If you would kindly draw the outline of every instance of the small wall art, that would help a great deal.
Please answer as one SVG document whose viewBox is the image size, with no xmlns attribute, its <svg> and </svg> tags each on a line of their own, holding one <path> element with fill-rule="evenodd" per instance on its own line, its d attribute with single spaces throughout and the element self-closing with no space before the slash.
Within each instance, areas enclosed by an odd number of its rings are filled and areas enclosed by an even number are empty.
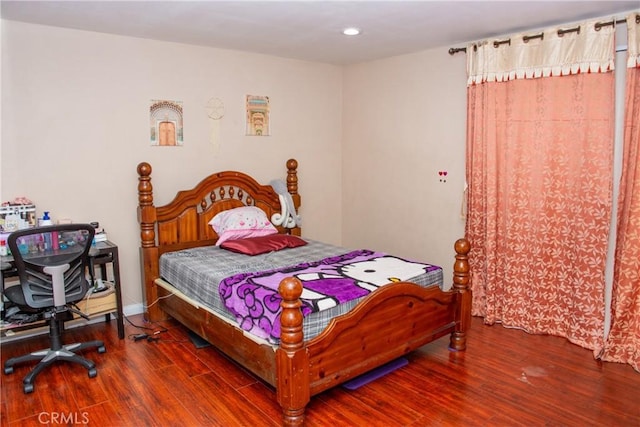
<svg viewBox="0 0 640 427">
<path fill-rule="evenodd" d="M 151 100 L 150 109 L 150 140 L 152 146 L 183 146 L 183 109 L 181 101 L 161 100 Z"/>
<path fill-rule="evenodd" d="M 260 96 L 246 95 L 246 107 L 247 135 L 252 136 L 266 136 L 270 135 L 269 99 L 269 96 Z"/>
</svg>

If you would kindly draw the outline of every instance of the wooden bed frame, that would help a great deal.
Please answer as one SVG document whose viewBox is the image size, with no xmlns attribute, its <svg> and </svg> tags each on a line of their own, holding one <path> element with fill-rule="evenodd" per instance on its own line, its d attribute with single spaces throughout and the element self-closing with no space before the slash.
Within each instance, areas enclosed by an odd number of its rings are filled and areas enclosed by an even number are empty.
<svg viewBox="0 0 640 427">
<path fill-rule="evenodd" d="M 456 252 L 452 287 L 451 291 L 442 291 L 436 286 L 422 287 L 412 283 L 402 282 L 387 285 L 370 294 L 350 312 L 332 320 L 323 333 L 308 341 L 303 341 L 300 297 L 302 284 L 295 278 L 284 279 L 278 288 L 282 297 L 281 344 L 276 348 L 247 337 L 243 331 L 205 309 L 194 305 L 156 284 L 159 274 L 159 256 L 166 252 L 214 244 L 218 238 L 207 222 L 218 212 L 244 205 L 254 205 L 263 209 L 269 218 L 281 210 L 279 198 L 271 186 L 261 185 L 251 177 L 241 172 L 230 171 L 211 174 L 192 189 L 178 192 L 174 200 L 163 206 L 154 206 L 150 164 L 143 162 L 138 165 L 138 216 L 141 240 L 141 266 L 147 319 L 157 321 L 173 317 L 276 389 L 278 402 L 283 409 L 283 425 L 302 425 L 306 406 L 312 396 L 393 360 L 450 333 L 450 350 L 459 351 L 466 349 L 466 332 L 470 325 L 471 293 L 469 287 L 469 267 L 467 257 L 470 247 L 465 239 L 458 240 L 454 246 Z M 300 207 L 301 199 L 298 193 L 297 161 L 291 158 L 287 163 L 287 186 L 296 207 Z M 279 227 L 279 232 L 301 235 L 300 227 L 288 230 Z"/>
</svg>

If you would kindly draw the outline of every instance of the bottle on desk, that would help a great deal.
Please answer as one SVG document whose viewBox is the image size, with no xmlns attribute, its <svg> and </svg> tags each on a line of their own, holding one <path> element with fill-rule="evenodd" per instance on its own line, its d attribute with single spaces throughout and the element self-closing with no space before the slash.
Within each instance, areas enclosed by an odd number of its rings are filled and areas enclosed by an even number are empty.
<svg viewBox="0 0 640 427">
<path fill-rule="evenodd" d="M 42 250 L 48 250 L 55 249 L 53 246 L 53 242 L 52 233 L 43 233 L 43 240 L 44 238 L 43 246 Z M 42 219 L 39 220 L 39 226 L 49 226 L 53 224 L 51 219 L 49 215 L 49 211 L 45 211 Z"/>
<path fill-rule="evenodd" d="M 55 250 L 59 250 L 59 237 L 57 232 L 52 232 L 51 235 L 51 239 L 52 249 Z"/>
<path fill-rule="evenodd" d="M 49 215 L 49 211 L 45 211 L 42 219 L 39 220 L 39 226 L 49 226 L 53 224 L 51 219 Z"/>
</svg>

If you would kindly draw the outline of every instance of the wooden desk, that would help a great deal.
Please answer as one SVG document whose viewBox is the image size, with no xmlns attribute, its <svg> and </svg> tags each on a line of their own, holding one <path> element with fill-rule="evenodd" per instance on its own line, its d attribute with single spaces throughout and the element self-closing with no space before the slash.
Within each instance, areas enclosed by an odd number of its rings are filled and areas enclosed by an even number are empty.
<svg viewBox="0 0 640 427">
<path fill-rule="evenodd" d="M 92 293 L 77 303 L 78 307 L 90 317 L 104 314 L 107 322 L 111 320 L 111 313 L 116 313 L 119 339 L 124 339 L 124 321 L 118 251 L 118 246 L 110 241 L 96 243 L 97 254 L 91 256 L 92 265 L 99 271 L 99 278 L 113 283 L 114 291 L 103 296 L 98 293 Z M 34 333 L 36 328 L 41 328 L 43 333 L 48 333 L 44 320 L 31 323 L 7 326 L 0 326 L 0 338 L 11 338 Z M 2 270 L 3 281 L 7 278 L 15 277 L 17 273 L 11 265 L 13 258 L 9 256 L 2 256 L 0 260 L 7 268 Z M 111 266 L 111 278 L 110 280 L 108 266 Z"/>
</svg>

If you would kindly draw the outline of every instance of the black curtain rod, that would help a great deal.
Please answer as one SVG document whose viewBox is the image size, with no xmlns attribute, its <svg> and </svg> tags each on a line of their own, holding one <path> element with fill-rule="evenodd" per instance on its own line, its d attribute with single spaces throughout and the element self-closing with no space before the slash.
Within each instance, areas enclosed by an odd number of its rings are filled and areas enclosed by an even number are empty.
<svg viewBox="0 0 640 427">
<path fill-rule="evenodd" d="M 603 27 L 624 23 L 628 20 L 622 19 L 620 20 L 614 20 L 607 22 L 599 22 L 595 23 L 594 27 L 597 32 Z M 578 27 L 564 30 L 559 28 L 558 32 L 558 36 L 562 37 L 564 34 L 572 32 L 580 32 L 580 27 Z M 537 35 L 527 36 L 523 36 L 523 41 L 526 43 L 532 39 L 538 38 L 543 39 L 544 37 L 544 33 L 541 33 Z M 467 50 L 465 46 L 460 48 L 450 48 L 448 51 L 451 56 L 459 52 L 465 52 L 465 54 Z M 494 41 L 494 47 L 498 47 L 502 44 L 510 44 L 510 38 L 502 41 Z M 640 13 L 635 18 L 635 22 L 640 24 Z M 476 47 L 474 44 L 474 50 Z"/>
<path fill-rule="evenodd" d="M 450 55 L 453 55 L 459 52 L 465 52 L 466 54 L 466 47 L 461 47 L 463 48 L 450 48 L 448 52 L 449 52 Z"/>
<path fill-rule="evenodd" d="M 594 25 L 595 30 L 598 31 L 603 27 L 617 24 L 626 23 L 626 19 L 622 19 L 620 20 L 614 20 L 607 22 L 599 22 Z M 635 20 L 636 23 L 640 23 L 640 15 L 636 15 Z"/>
</svg>

